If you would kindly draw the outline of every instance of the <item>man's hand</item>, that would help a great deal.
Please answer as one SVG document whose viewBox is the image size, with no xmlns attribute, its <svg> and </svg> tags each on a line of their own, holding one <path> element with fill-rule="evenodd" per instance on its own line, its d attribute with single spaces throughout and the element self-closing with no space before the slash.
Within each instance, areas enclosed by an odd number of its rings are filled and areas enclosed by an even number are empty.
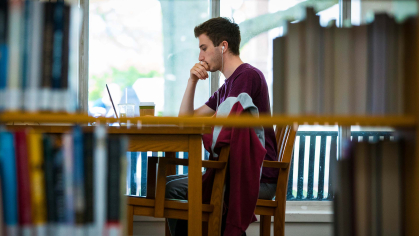
<svg viewBox="0 0 419 236">
<path fill-rule="evenodd" d="M 196 63 L 190 71 L 190 77 L 193 81 L 197 82 L 199 80 L 204 80 L 208 78 L 209 77 L 207 71 L 209 71 L 209 67 L 207 63 L 202 61 L 200 63 Z"/>
</svg>

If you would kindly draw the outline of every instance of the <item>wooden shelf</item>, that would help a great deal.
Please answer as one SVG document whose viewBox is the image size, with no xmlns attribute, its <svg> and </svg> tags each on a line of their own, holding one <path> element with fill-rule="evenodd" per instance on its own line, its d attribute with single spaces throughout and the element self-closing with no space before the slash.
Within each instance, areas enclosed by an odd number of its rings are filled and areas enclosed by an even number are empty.
<svg viewBox="0 0 419 236">
<path fill-rule="evenodd" d="M 404 127 L 415 127 L 417 122 L 414 116 L 272 116 L 274 117 L 266 116 L 256 118 L 248 116 L 219 118 L 195 117 L 145 117 L 123 118 L 119 119 L 113 118 L 98 118 L 92 117 L 82 114 L 37 113 L 0 113 L 0 122 L 6 123 L 11 122 L 25 122 L 50 123 L 77 123 L 84 124 L 96 122 L 96 124 L 100 123 L 104 124 L 108 123 L 123 122 L 129 122 L 134 125 L 140 124 L 143 125 L 173 125 L 195 127 L 222 125 L 232 127 L 267 126 L 278 125 L 291 125 L 295 124 L 304 125 L 335 125 L 348 126 L 352 125 L 369 126 L 381 126 Z"/>
</svg>

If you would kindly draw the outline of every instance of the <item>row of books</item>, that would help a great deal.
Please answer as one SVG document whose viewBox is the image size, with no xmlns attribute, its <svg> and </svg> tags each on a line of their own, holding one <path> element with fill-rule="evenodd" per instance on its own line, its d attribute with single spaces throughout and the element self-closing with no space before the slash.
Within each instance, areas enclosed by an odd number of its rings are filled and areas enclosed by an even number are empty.
<svg viewBox="0 0 419 236">
<path fill-rule="evenodd" d="M 401 23 L 396 22 L 393 16 L 383 13 L 376 14 L 373 22 L 363 25 L 338 28 L 333 21 L 328 27 L 320 27 L 319 18 L 312 9 L 308 7 L 306 19 L 295 23 L 288 23 L 286 35 L 273 39 L 273 110 L 275 114 L 309 115 L 347 115 L 351 114 L 362 115 L 399 115 L 411 112 L 412 100 L 407 94 L 414 89 L 411 85 L 409 70 L 415 69 L 416 65 L 412 64 L 417 53 L 414 49 L 417 38 L 416 18 L 410 18 Z"/>
<path fill-rule="evenodd" d="M 403 151 L 405 151 L 405 142 L 401 141 L 381 141 L 376 143 L 368 142 L 351 142 L 346 149 L 343 159 L 337 161 L 337 166 L 335 175 L 336 181 L 334 200 L 335 231 L 335 235 L 344 236 L 365 236 L 369 235 L 398 236 L 404 235 L 403 230 L 403 187 Z"/>
<path fill-rule="evenodd" d="M 0 136 L 0 235 L 12 236 L 23 235 L 35 235 L 39 236 L 54 235 L 126 235 L 126 200 L 124 196 L 126 191 L 126 160 L 127 138 L 122 136 L 107 136 L 106 127 L 98 126 L 93 133 L 83 133 L 81 127 L 75 126 L 72 131 L 64 134 L 44 134 L 29 130 L 23 130 L 12 132 L 1 130 Z"/>
<path fill-rule="evenodd" d="M 39 111 L 72 112 L 76 110 L 77 99 L 78 59 L 81 13 L 77 5 L 68 3 L 63 0 L 51 2 L 28 0 L 1 0 L 0 6 L 0 110 L 16 111 L 21 110 L 33 112 Z"/>
</svg>

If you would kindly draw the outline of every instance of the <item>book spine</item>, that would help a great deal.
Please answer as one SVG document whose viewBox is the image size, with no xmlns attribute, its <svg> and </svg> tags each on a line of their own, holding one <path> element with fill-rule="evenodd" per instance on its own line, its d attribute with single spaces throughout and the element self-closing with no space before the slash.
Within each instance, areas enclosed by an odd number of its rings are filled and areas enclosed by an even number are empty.
<svg viewBox="0 0 419 236">
<path fill-rule="evenodd" d="M 7 84 L 8 64 L 8 52 L 9 48 L 8 43 L 8 7 L 9 9 L 8 2 L 10 1 L 0 1 L 0 111 L 5 108 L 5 104 L 6 99 L 5 94 Z"/>
<path fill-rule="evenodd" d="M 28 134 L 29 150 L 30 176 L 32 182 L 31 186 L 32 212 L 32 216 L 33 222 L 35 229 L 36 235 L 46 235 L 47 211 L 46 197 L 45 186 L 45 179 L 43 167 L 44 163 L 43 151 L 42 140 L 42 136 L 40 133 L 36 133 L 32 131 Z"/>
<path fill-rule="evenodd" d="M 44 16 L 44 11 L 45 7 L 43 2 L 33 1 L 32 4 L 33 12 L 31 22 L 32 33 L 30 42 L 31 46 L 29 71 L 29 75 L 28 88 L 26 93 L 25 100 L 26 110 L 31 112 L 35 112 L 39 110 L 40 96 L 41 81 L 42 71 L 42 60 L 43 36 L 43 28 L 44 24 L 43 20 Z"/>
<path fill-rule="evenodd" d="M 119 222 L 120 220 L 120 234 L 118 235 L 128 235 L 127 228 L 127 200 L 126 196 L 127 190 L 127 165 L 128 167 L 127 161 L 128 157 L 127 153 L 128 147 L 128 138 L 125 136 L 119 138 L 121 143 L 120 158 L 120 174 L 119 178 L 120 184 L 120 202 L 119 200 L 120 205 L 119 207 L 120 211 L 119 216 L 120 214 Z"/>
<path fill-rule="evenodd" d="M 74 174 L 74 151 L 73 134 L 67 133 L 63 135 L 63 144 L 64 166 L 63 170 L 64 172 L 64 184 L 65 206 L 65 225 L 64 225 L 67 230 L 72 230 L 68 226 L 73 227 L 74 223 L 75 210 L 74 205 L 75 200 L 74 195 L 74 183 L 73 179 Z"/>
<path fill-rule="evenodd" d="M 56 141 L 54 145 L 54 154 L 53 152 L 54 157 L 53 166 L 54 198 L 54 229 L 57 235 L 61 232 L 60 230 L 66 223 L 66 210 L 65 187 L 64 164 L 64 156 L 61 141 L 61 136 Z"/>
<path fill-rule="evenodd" d="M 33 1 L 26 0 L 24 1 L 23 28 L 23 33 L 21 42 L 22 48 L 22 67 L 21 65 L 22 72 L 22 80 L 21 84 L 22 98 L 22 105 L 24 110 L 27 110 L 27 105 L 25 102 L 26 100 L 29 77 L 30 62 L 31 42 L 32 32 L 33 28 L 31 27 L 30 23 L 33 18 Z"/>
<path fill-rule="evenodd" d="M 103 235 L 106 218 L 107 210 L 107 190 L 106 182 L 107 176 L 107 167 L 106 128 L 103 126 L 97 126 L 95 129 L 95 142 L 94 165 L 94 180 L 95 185 L 94 192 L 94 200 L 95 204 L 94 209 L 94 227 L 95 235 Z"/>
<path fill-rule="evenodd" d="M 20 229 L 24 232 L 30 231 L 30 228 L 32 224 L 32 220 L 31 195 L 30 186 L 31 184 L 29 174 L 28 150 L 27 139 L 27 133 L 24 131 L 19 131 L 15 133 L 16 152 L 17 174 L 18 186 L 19 190 L 18 195 L 19 219 L 19 223 L 22 228 Z"/>
<path fill-rule="evenodd" d="M 0 170 L 3 191 L 2 196 L 4 211 L 4 215 L 5 229 L 6 235 L 11 236 L 17 236 L 18 228 L 18 204 L 17 181 L 16 164 L 14 138 L 14 136 L 11 132 L 0 132 L 0 153 L 3 155 L 0 155 L 1 165 L 0 164 L 1 172 Z"/>
<path fill-rule="evenodd" d="M 121 167 L 120 169 L 121 149 L 121 140 L 116 136 L 110 136 L 107 143 L 108 155 L 108 163 L 107 168 L 108 172 L 107 177 L 107 197 L 108 195 L 107 204 L 107 217 L 106 230 L 109 236 L 110 235 L 120 230 L 120 207 L 119 203 L 120 199 L 120 175 Z"/>
<path fill-rule="evenodd" d="M 9 23 L 8 30 L 8 41 L 9 45 L 8 62 L 8 77 L 6 95 L 7 100 L 5 105 L 7 110 L 11 111 L 15 111 L 20 108 L 21 96 L 21 92 L 22 70 L 21 66 L 22 58 L 22 52 L 20 47 L 22 36 L 22 28 L 23 2 L 20 0 L 10 0 L 8 22 Z"/>
<path fill-rule="evenodd" d="M 85 203 L 84 220 L 85 224 L 92 225 L 93 223 L 94 202 L 93 195 L 93 190 L 95 186 L 94 183 L 94 174 L 93 176 L 94 170 L 93 163 L 94 153 L 94 149 L 93 151 L 94 146 L 93 133 L 85 133 L 83 139 L 84 174 L 84 179 Z"/>
<path fill-rule="evenodd" d="M 53 137 L 49 135 L 44 134 L 43 137 L 43 144 L 44 170 L 45 182 L 47 213 L 47 220 L 48 224 L 49 224 L 53 223 L 54 219 L 54 196 L 53 167 L 54 169 L 53 164 L 54 163 L 53 156 Z"/>
<path fill-rule="evenodd" d="M 64 16 L 64 2 L 61 0 L 55 3 L 53 19 L 53 46 L 52 50 L 53 54 L 52 67 L 52 111 L 56 112 L 60 110 L 60 105 L 61 101 L 60 97 L 61 81 L 62 61 L 63 39 L 63 30 L 64 22 L 63 24 Z"/>
<path fill-rule="evenodd" d="M 53 50 L 53 44 L 54 20 L 53 15 L 54 17 L 54 4 L 50 2 L 46 2 L 44 5 L 44 16 L 43 23 L 44 27 L 43 36 L 42 59 L 42 88 L 40 96 L 40 109 L 46 111 L 50 110 L 51 106 L 51 94 L 52 72 Z"/>
<path fill-rule="evenodd" d="M 68 82 L 67 97 L 66 102 L 67 106 L 66 109 L 68 113 L 74 113 L 77 109 L 77 95 L 79 71 L 79 40 L 81 25 L 81 10 L 77 6 L 73 5 L 70 8 L 70 15 L 69 30 L 70 34 L 69 43 L 69 52 L 68 75 Z"/>
<path fill-rule="evenodd" d="M 83 148 L 84 150 L 83 143 L 83 134 L 80 126 L 76 126 L 73 130 L 74 154 L 74 188 L 75 210 L 75 220 L 76 226 L 80 226 L 84 225 L 85 205 L 85 191 L 84 185 L 85 181 L 84 174 L 84 155 Z"/>
<path fill-rule="evenodd" d="M 61 111 L 65 111 L 67 110 L 66 103 L 67 105 L 68 84 L 69 58 L 69 54 L 70 22 L 70 6 L 66 5 L 64 7 L 63 30 L 63 39 L 62 52 L 61 75 L 61 79 L 60 83 L 61 88 L 60 93 L 60 105 L 59 110 Z"/>
</svg>

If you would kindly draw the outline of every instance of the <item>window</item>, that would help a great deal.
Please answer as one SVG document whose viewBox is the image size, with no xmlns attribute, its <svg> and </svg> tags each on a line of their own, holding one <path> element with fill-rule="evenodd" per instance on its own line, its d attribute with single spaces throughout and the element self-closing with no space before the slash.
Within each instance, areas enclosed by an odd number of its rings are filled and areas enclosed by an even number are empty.
<svg viewBox="0 0 419 236">
<path fill-rule="evenodd" d="M 126 102 L 138 105 L 139 102 L 154 102 L 156 106 L 156 115 L 167 116 L 177 116 L 182 98 L 186 87 L 190 69 L 198 60 L 199 49 L 198 41 L 194 36 L 193 28 L 209 18 L 209 2 L 205 0 L 191 1 L 187 0 L 169 1 L 149 0 L 145 1 L 131 0 L 97 0 L 90 2 L 89 63 L 89 114 L 96 116 L 114 116 L 106 90 L 105 83 L 109 86 L 111 95 L 115 105 Z M 201 106 L 207 101 L 209 92 L 209 82 L 199 82 L 196 90 L 195 107 Z M 138 106 L 136 110 L 138 116 Z"/>
</svg>

